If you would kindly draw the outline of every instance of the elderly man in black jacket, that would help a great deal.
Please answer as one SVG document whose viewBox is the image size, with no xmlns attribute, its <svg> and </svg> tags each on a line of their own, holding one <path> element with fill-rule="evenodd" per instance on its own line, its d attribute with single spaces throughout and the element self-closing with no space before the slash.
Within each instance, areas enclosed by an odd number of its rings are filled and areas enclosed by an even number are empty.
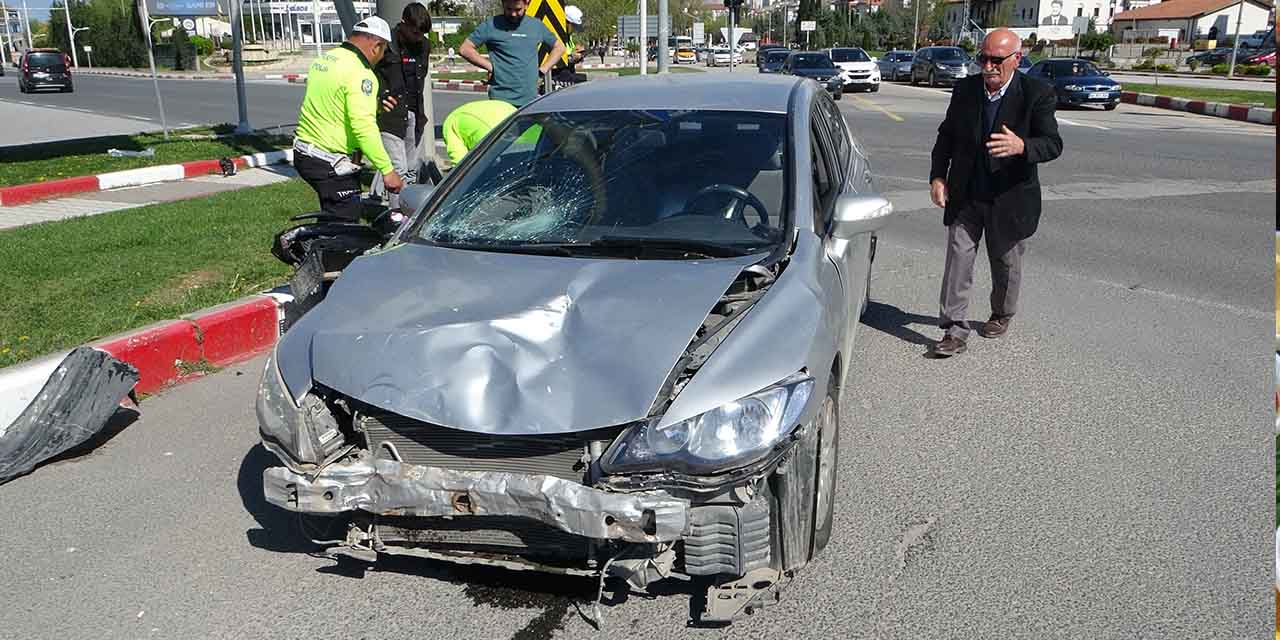
<svg viewBox="0 0 1280 640">
<path fill-rule="evenodd" d="M 957 82 L 932 152 L 930 176 L 932 202 L 945 210 L 944 223 L 947 227 L 947 248 L 940 302 L 940 324 L 945 337 L 931 349 L 935 357 L 947 357 L 965 352 L 968 329 L 966 316 L 978 243 L 984 235 L 992 272 L 991 317 L 978 331 L 983 337 L 998 338 L 1006 333 L 1017 310 L 1025 242 L 1036 231 L 1041 211 L 1041 196 L 1037 165 L 1058 158 L 1063 148 L 1055 117 L 1056 97 L 1052 86 L 1018 72 L 1021 39 L 1009 29 L 998 29 L 986 35 L 978 59 L 983 74 Z"/>
</svg>

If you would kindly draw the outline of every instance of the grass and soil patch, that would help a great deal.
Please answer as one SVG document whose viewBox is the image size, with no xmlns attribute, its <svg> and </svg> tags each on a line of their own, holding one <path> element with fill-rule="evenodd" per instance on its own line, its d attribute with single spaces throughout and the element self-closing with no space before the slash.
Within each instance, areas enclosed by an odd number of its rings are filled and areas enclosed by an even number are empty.
<svg viewBox="0 0 1280 640">
<path fill-rule="evenodd" d="M 1270 108 L 1275 108 L 1276 102 L 1276 93 L 1272 91 L 1255 91 L 1240 89 L 1222 89 L 1169 85 L 1140 84 L 1129 82 L 1123 82 L 1124 91 L 1132 91 L 1136 92 L 1197 100 L 1244 105 L 1252 105 L 1256 104 Z"/>
<path fill-rule="evenodd" d="M 290 225 L 288 217 L 318 208 L 314 193 L 299 179 L 283 183 L 94 216 L 28 226 L 0 232 L 0 263 L 5 265 L 5 277 L 0 280 L 0 367 L 249 295 L 285 282 L 292 270 L 269 254 L 274 234 Z"/>
<path fill-rule="evenodd" d="M 5 147 L 0 150 L 0 187 L 47 181 L 151 166 L 217 158 L 278 150 L 290 146 L 291 137 L 267 134 L 232 136 L 233 126 L 223 126 L 173 130 L 167 141 L 160 132 L 104 137 Z M 107 154 L 112 148 L 130 151 L 143 151 L 150 147 L 156 150 L 151 157 L 113 157 Z"/>
</svg>

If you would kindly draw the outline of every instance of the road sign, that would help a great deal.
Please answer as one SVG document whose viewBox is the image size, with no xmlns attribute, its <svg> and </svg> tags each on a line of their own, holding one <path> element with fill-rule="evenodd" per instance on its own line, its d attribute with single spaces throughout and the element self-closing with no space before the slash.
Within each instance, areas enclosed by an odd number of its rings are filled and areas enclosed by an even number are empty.
<svg viewBox="0 0 1280 640">
<path fill-rule="evenodd" d="M 561 58 L 567 63 L 569 54 L 568 45 L 569 31 L 561 0 L 531 0 L 526 10 L 526 14 L 542 20 L 547 27 L 565 47 L 565 52 Z M 550 52 L 550 48 L 543 44 L 539 49 L 539 56 L 540 64 L 544 64 Z"/>
<path fill-rule="evenodd" d="M 218 0 L 146 0 L 146 7 L 149 14 L 159 16 L 214 16 L 219 15 Z"/>
<path fill-rule="evenodd" d="M 1074 16 L 1072 23 L 1072 35 L 1079 35 L 1086 34 L 1088 30 L 1089 17 L 1085 16 Z"/>
<path fill-rule="evenodd" d="M 705 27 L 703 22 L 694 22 L 692 25 L 692 39 L 694 43 L 700 45 L 705 43 Z"/>
<path fill-rule="evenodd" d="M 809 20 L 805 20 L 800 22 L 800 28 L 802 32 L 811 32 L 816 30 L 816 21 Z"/>
<path fill-rule="evenodd" d="M 188 32 L 192 31 L 196 28 L 196 24 L 194 20 L 190 18 L 182 19 L 182 27 Z"/>
<path fill-rule="evenodd" d="M 92 47 L 88 45 L 83 45 L 83 50 L 88 53 L 92 53 Z"/>
</svg>

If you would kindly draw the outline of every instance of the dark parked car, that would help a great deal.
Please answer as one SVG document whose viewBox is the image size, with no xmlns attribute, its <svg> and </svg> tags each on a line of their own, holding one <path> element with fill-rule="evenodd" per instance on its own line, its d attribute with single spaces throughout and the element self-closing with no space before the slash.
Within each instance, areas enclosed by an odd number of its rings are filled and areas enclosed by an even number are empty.
<svg viewBox="0 0 1280 640">
<path fill-rule="evenodd" d="M 914 53 L 910 51 L 890 51 L 880 58 L 877 63 L 883 80 L 897 81 L 910 76 Z"/>
<path fill-rule="evenodd" d="M 1029 72 L 1033 65 L 1031 59 L 1024 54 L 1019 61 L 1018 70 L 1024 73 Z"/>
<path fill-rule="evenodd" d="M 758 71 L 763 71 L 764 66 L 767 57 L 766 54 L 771 51 L 784 51 L 789 53 L 790 49 L 784 45 L 774 44 L 765 44 L 757 47 L 755 60 L 757 65 Z"/>
<path fill-rule="evenodd" d="M 1034 64 L 1028 75 L 1042 79 L 1054 85 L 1059 106 L 1094 104 L 1102 104 L 1106 110 L 1114 110 L 1120 101 L 1122 86 L 1091 62 L 1079 59 L 1047 59 Z"/>
<path fill-rule="evenodd" d="M 841 71 L 826 54 L 814 52 L 792 52 L 785 61 L 779 73 L 800 76 L 813 79 L 826 88 L 832 98 L 837 100 L 841 99 L 843 91 L 843 81 L 841 77 Z"/>
<path fill-rule="evenodd" d="M 1215 49 L 1194 54 L 1186 58 L 1185 62 L 1189 63 L 1194 61 L 1203 66 L 1229 63 L 1232 53 L 1232 48 L 1228 47 L 1220 47 Z"/>
<path fill-rule="evenodd" d="M 925 81 L 934 87 L 944 84 L 952 85 L 957 81 L 978 72 L 967 54 L 958 47 L 938 46 L 940 47 L 926 47 L 917 51 L 913 59 L 910 74 L 910 81 L 913 86 Z"/>
<path fill-rule="evenodd" d="M 780 48 L 773 48 L 765 52 L 758 54 L 757 62 L 759 73 L 779 73 L 788 57 L 791 53 L 790 49 Z"/>
<path fill-rule="evenodd" d="M 63 92 L 73 92 L 73 83 L 69 60 L 66 55 L 55 49 L 30 49 L 22 55 L 19 65 L 20 74 L 18 80 L 19 90 L 23 93 L 28 93 L 45 88 L 56 88 Z"/>
</svg>

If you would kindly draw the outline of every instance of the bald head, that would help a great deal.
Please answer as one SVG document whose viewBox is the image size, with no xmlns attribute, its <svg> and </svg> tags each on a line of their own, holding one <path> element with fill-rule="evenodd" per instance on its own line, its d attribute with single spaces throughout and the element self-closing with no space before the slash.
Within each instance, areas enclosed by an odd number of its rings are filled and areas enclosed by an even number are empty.
<svg viewBox="0 0 1280 640">
<path fill-rule="evenodd" d="M 994 93 L 1007 83 L 1016 71 L 1021 57 L 1021 39 L 1013 32 L 1006 28 L 1000 28 L 988 33 L 983 41 L 978 60 L 987 90 Z"/>
</svg>

